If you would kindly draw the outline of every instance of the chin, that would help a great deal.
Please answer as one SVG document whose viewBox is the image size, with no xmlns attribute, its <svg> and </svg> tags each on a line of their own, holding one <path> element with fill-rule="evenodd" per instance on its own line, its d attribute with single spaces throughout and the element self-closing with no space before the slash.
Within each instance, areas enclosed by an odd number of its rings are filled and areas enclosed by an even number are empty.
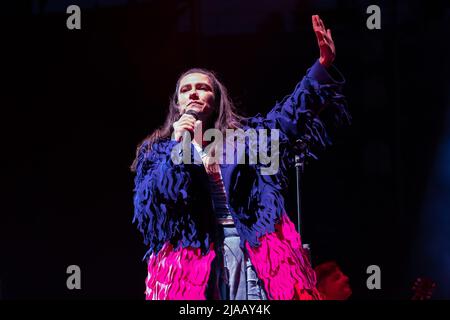
<svg viewBox="0 0 450 320">
<path fill-rule="evenodd" d="M 185 109 L 185 113 L 186 112 L 190 110 L 194 111 L 200 115 L 202 114 L 203 109 L 201 109 L 194 107 L 188 107 Z"/>
</svg>

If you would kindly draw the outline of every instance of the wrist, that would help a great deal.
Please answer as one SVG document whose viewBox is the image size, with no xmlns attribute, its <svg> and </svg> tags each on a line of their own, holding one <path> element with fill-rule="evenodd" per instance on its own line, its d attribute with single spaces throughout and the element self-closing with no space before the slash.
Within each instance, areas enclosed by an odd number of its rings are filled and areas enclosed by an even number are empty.
<svg viewBox="0 0 450 320">
<path fill-rule="evenodd" d="M 319 59 L 319 63 L 323 66 L 327 68 L 331 66 L 332 62 L 330 61 L 325 60 L 324 58 L 320 57 Z"/>
</svg>

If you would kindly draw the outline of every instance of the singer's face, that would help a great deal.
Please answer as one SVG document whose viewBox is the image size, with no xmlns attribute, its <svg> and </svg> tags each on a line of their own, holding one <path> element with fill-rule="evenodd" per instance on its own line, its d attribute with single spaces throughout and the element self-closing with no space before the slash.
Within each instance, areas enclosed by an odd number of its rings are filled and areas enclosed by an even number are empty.
<svg viewBox="0 0 450 320">
<path fill-rule="evenodd" d="M 180 82 L 178 94 L 178 103 L 180 114 L 184 114 L 188 110 L 192 110 L 197 112 L 201 121 L 206 122 L 213 112 L 214 104 L 214 95 L 212 82 L 208 76 L 201 73 L 192 73 L 183 77 Z"/>
</svg>

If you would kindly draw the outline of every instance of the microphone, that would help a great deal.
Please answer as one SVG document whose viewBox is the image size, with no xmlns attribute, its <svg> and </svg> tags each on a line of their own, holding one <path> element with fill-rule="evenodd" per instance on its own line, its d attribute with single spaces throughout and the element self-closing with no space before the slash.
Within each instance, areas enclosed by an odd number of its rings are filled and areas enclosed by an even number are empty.
<svg viewBox="0 0 450 320">
<path fill-rule="evenodd" d="M 199 119 L 199 115 L 198 112 L 195 111 L 191 109 L 189 110 L 188 110 L 184 113 L 187 114 L 188 114 L 194 117 L 196 121 L 197 120 Z"/>
<path fill-rule="evenodd" d="M 194 120 L 198 120 L 199 118 L 199 113 L 193 110 L 188 110 L 184 113 L 192 116 L 196 119 Z M 183 141 L 185 141 L 189 138 L 191 138 L 191 134 L 190 132 L 186 130 L 183 135 Z"/>
</svg>

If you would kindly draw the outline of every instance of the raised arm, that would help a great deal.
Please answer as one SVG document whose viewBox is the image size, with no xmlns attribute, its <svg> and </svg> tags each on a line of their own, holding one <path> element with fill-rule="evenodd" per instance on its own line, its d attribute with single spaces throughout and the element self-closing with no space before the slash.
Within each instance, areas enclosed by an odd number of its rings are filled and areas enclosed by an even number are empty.
<svg viewBox="0 0 450 320">
<path fill-rule="evenodd" d="M 344 77 L 332 64 L 335 58 L 335 47 L 331 35 L 331 31 L 326 29 L 321 19 L 317 16 L 313 16 L 312 20 L 320 51 L 320 57 L 316 62 L 307 72 L 303 79 L 298 83 L 293 92 L 276 105 L 265 117 L 260 115 L 251 119 L 249 125 L 253 127 L 262 127 L 280 130 L 280 143 L 285 142 L 285 147 L 293 146 L 297 139 L 302 139 L 308 141 L 313 152 L 332 144 L 328 132 L 331 127 L 338 127 L 350 123 L 351 118 L 347 110 L 345 98 L 342 93 L 342 88 L 345 82 Z"/>
</svg>

